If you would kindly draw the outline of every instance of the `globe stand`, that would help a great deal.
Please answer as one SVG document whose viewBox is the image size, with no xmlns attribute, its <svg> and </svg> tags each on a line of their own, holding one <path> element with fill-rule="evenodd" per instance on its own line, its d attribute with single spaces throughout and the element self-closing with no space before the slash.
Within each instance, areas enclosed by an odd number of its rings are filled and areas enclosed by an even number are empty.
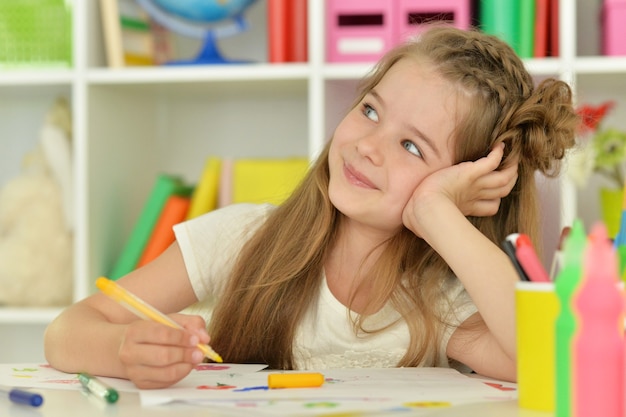
<svg viewBox="0 0 626 417">
<path fill-rule="evenodd" d="M 164 64 L 173 66 L 180 65 L 192 65 L 215 64 L 236 64 L 247 63 L 250 61 L 228 59 L 224 58 L 217 45 L 217 38 L 213 30 L 207 30 L 207 32 L 203 42 L 202 48 L 195 58 L 184 60 L 176 60 L 167 62 Z"/>
</svg>

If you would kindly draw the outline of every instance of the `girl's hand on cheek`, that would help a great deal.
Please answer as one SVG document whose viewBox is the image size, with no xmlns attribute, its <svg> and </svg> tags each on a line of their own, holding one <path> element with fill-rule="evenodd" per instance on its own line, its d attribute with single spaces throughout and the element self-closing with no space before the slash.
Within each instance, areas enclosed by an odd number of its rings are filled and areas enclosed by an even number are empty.
<svg viewBox="0 0 626 417">
<path fill-rule="evenodd" d="M 197 347 L 198 343 L 209 343 L 209 337 L 205 329 L 203 319 L 196 316 L 174 315 L 175 321 L 184 326 L 185 330 L 177 329 L 158 323 L 146 320 L 137 320 L 128 325 L 118 352 L 119 358 L 126 368 L 127 376 L 137 387 L 145 389 L 163 388 L 172 385 L 185 377 L 199 363 L 203 361 L 203 354 Z"/>
<path fill-rule="evenodd" d="M 425 227 L 431 213 L 443 204 L 453 204 L 465 216 L 491 216 L 498 212 L 501 199 L 507 196 L 514 186 L 517 179 L 517 160 L 500 170 L 496 171 L 502 160 L 504 144 L 499 144 L 486 156 L 474 162 L 464 162 L 436 171 L 424 179 L 416 189 L 404 210 L 403 221 L 407 227 L 419 236 L 421 227 Z"/>
<path fill-rule="evenodd" d="M 504 149 L 504 143 L 500 143 L 486 156 L 474 162 L 465 162 L 458 165 L 463 171 L 461 184 L 456 190 L 456 205 L 465 216 L 485 217 L 494 215 L 498 212 L 501 200 L 511 192 L 518 178 L 518 158 L 514 159 L 501 169 L 497 170 L 501 163 Z"/>
</svg>

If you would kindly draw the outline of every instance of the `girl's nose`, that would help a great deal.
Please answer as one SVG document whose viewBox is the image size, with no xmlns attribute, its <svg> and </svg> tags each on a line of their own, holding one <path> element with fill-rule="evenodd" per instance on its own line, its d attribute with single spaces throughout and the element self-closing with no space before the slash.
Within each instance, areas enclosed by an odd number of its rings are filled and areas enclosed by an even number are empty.
<svg viewBox="0 0 626 417">
<path fill-rule="evenodd" d="M 384 155 L 382 147 L 382 141 L 378 135 L 370 134 L 359 138 L 356 143 L 356 147 L 359 154 L 365 158 L 369 159 L 374 165 L 381 165 L 384 159 Z"/>
</svg>

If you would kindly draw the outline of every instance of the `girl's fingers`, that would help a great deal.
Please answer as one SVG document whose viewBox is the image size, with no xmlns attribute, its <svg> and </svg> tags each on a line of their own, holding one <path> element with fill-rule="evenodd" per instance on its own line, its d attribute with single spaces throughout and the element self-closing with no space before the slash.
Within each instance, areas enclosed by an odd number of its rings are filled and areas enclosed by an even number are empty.
<svg viewBox="0 0 626 417">
<path fill-rule="evenodd" d="M 210 338 L 207 332 L 205 320 L 201 316 L 189 315 L 177 314 L 172 316 L 175 320 L 191 333 L 196 335 L 200 339 L 200 343 L 207 344 L 210 342 Z"/>
<path fill-rule="evenodd" d="M 501 203 L 501 199 L 497 198 L 498 199 L 481 200 L 474 203 L 474 208 L 471 215 L 478 217 L 484 217 L 491 216 L 495 215 L 498 211 Z"/>
<path fill-rule="evenodd" d="M 184 346 L 188 347 L 195 346 L 199 341 L 198 336 L 189 332 L 188 330 L 170 327 L 162 324 L 146 320 L 139 320 L 127 326 L 125 334 L 125 339 L 135 343 L 140 343 L 175 346 Z"/>
<path fill-rule="evenodd" d="M 143 366 L 137 366 L 128 370 L 128 377 L 139 389 L 153 389 L 162 388 L 170 386 L 186 377 L 190 373 L 194 366 L 190 364 L 178 363 L 165 367 L 158 368 Z"/>
<path fill-rule="evenodd" d="M 128 325 L 118 353 L 121 361 L 129 366 L 136 364 L 151 366 L 165 366 L 176 363 L 199 363 L 202 359 L 202 352 L 197 348 L 200 338 L 196 335 L 190 333 L 186 330 L 178 329 L 147 321 L 141 321 Z"/>
<path fill-rule="evenodd" d="M 121 361 L 128 365 L 140 365 L 152 367 L 159 367 L 168 366 L 172 364 L 181 363 L 196 364 L 201 362 L 203 358 L 203 353 L 195 346 L 179 346 L 152 344 L 145 343 L 141 344 L 133 343 L 135 344 L 125 344 L 120 348 L 119 355 Z"/>
</svg>

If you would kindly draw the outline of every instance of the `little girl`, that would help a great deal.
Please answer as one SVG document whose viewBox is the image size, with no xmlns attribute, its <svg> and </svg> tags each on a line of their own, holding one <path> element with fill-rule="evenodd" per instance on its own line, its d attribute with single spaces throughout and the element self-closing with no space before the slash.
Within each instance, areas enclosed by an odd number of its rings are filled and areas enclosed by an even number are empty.
<svg viewBox="0 0 626 417">
<path fill-rule="evenodd" d="M 226 207 L 175 226 L 176 242 L 156 260 L 120 279 L 118 283 L 181 323 L 185 331 L 140 319 L 101 294 L 95 294 L 66 309 L 46 330 L 45 351 L 49 364 L 61 370 L 127 378 L 142 388 L 166 387 L 185 377 L 203 358 L 197 343 L 209 343 L 229 363 L 267 363 L 272 369 L 318 369 L 334 367 L 456 366 L 499 379 L 516 380 L 514 289 L 518 276 L 499 244 L 509 232 L 524 232 L 537 242 L 539 220 L 534 172 L 555 176 L 567 149 L 573 145 L 577 122 L 568 85 L 550 78 L 534 87 L 533 80 L 511 48 L 496 38 L 477 32 L 436 25 L 415 39 L 388 52 L 362 84 L 357 99 L 293 195 L 280 206 L 243 204 Z"/>
</svg>

